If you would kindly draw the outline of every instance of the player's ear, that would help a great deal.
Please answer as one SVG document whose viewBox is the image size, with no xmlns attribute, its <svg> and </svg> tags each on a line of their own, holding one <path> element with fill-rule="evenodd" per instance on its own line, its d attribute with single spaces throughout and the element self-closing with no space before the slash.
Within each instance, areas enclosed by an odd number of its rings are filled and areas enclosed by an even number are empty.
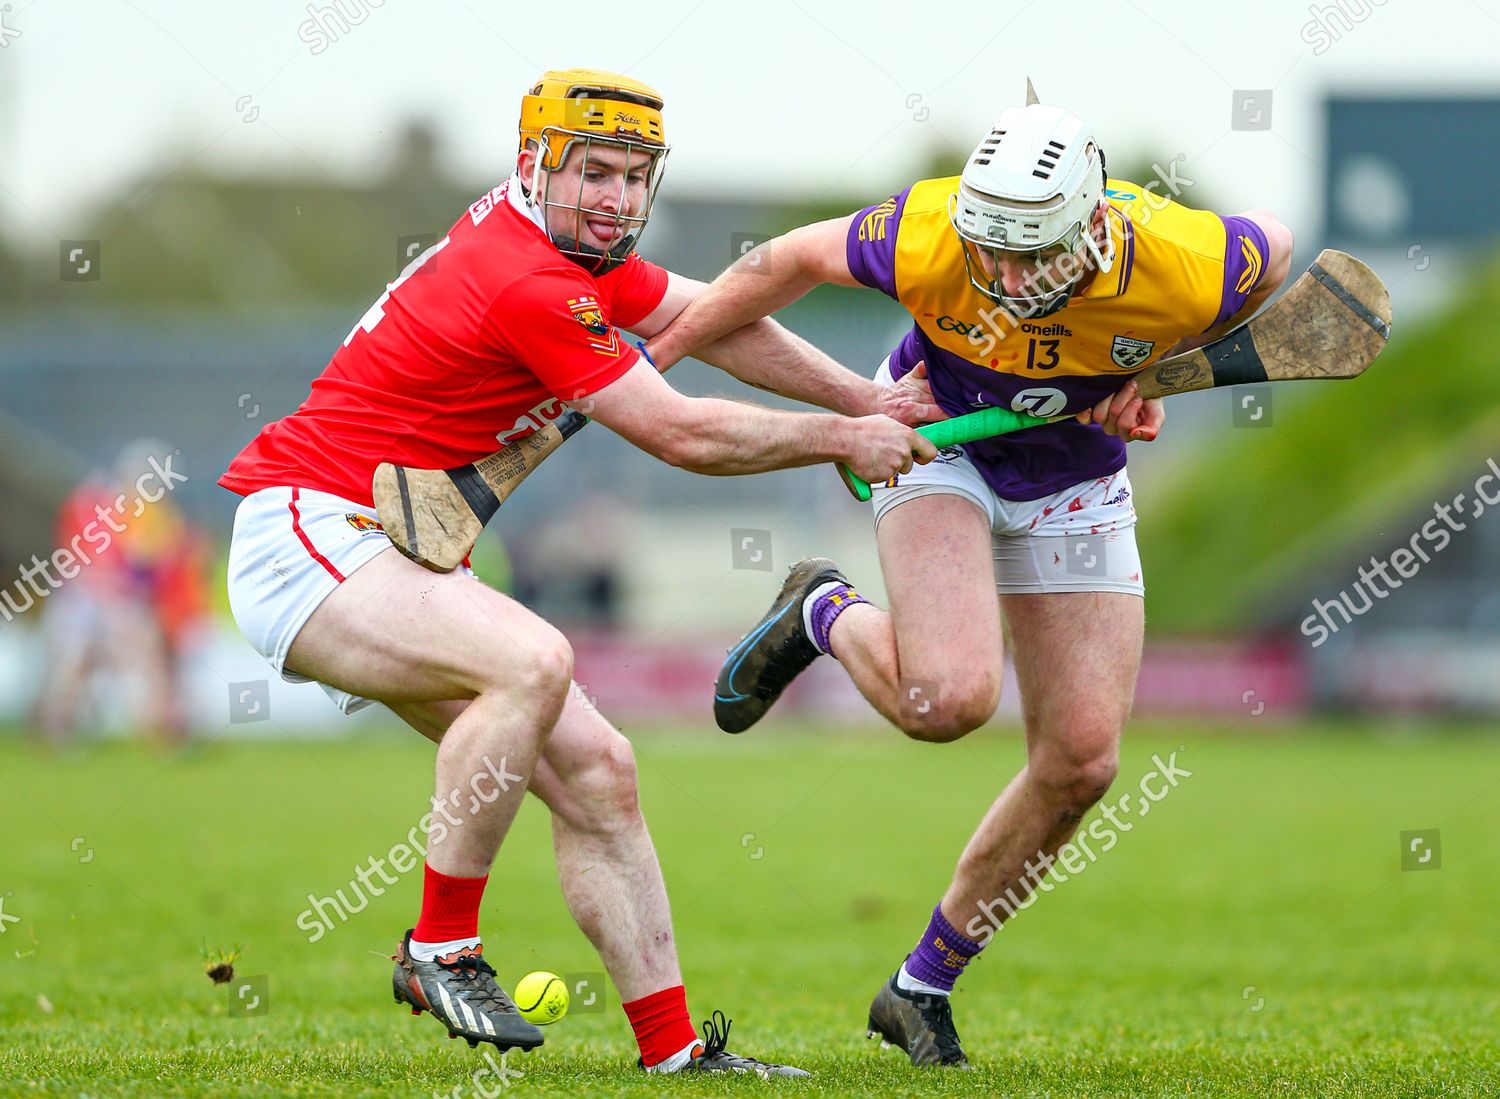
<svg viewBox="0 0 1500 1099">
<path fill-rule="evenodd" d="M 528 138 L 518 153 L 517 160 L 517 171 L 524 186 L 529 188 L 532 183 L 538 160 L 542 153 L 541 146 L 535 138 Z"/>
</svg>

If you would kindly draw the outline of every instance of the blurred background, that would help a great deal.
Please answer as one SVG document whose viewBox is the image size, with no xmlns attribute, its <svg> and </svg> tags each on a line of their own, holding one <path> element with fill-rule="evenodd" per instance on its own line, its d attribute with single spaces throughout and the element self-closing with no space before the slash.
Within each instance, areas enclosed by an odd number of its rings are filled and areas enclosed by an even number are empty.
<svg viewBox="0 0 1500 1099">
<path fill-rule="evenodd" d="M 1500 885 L 1500 244 L 1493 194 L 1500 129 L 1500 0 L 1269 0 L 1255 5 L 1133 0 L 649 2 L 568 7 L 467 0 L 0 0 L 0 837 L 0 1094 L 470 1094 L 473 1052 L 390 1005 L 388 954 L 418 904 L 420 874 L 371 897 L 362 867 L 409 834 L 430 793 L 432 749 L 380 706 L 345 718 L 316 686 L 284 684 L 238 634 L 224 600 L 224 561 L 237 499 L 214 482 L 259 429 L 296 409 L 344 336 L 401 269 L 513 170 L 520 97 L 543 70 L 587 65 L 629 73 L 661 89 L 672 152 L 644 255 L 705 281 L 756 244 L 795 225 L 876 203 L 920 177 L 954 173 L 1002 107 L 1023 102 L 1025 82 L 1094 123 L 1114 176 L 1223 214 L 1266 206 L 1295 230 L 1299 272 L 1326 246 L 1351 250 L 1381 273 L 1395 300 L 1394 338 L 1363 379 L 1174 397 L 1161 438 L 1129 454 L 1147 591 L 1147 650 L 1117 786 L 1125 796 L 1168 757 L 1194 775 L 1093 870 L 1007 929 L 958 1004 L 976 1094 L 1496 1094 Z M 912 942 L 980 811 L 1025 762 L 1013 676 L 993 722 L 956 745 L 916 744 L 880 723 L 832 661 L 817 661 L 753 737 L 722 737 L 710 719 L 710 688 L 723 653 L 762 612 L 790 562 L 811 552 L 835 557 L 865 594 L 883 600 L 870 517 L 827 467 L 728 480 L 677 472 L 594 426 L 578 435 L 505 505 L 473 557 L 480 574 L 565 628 L 584 690 L 636 744 L 642 802 L 661 853 L 694 1011 L 736 1016 L 734 1044 L 817 1068 L 826 1094 L 965 1090 L 961 1080 L 919 1081 L 863 1041 L 864 998 Z M 560 899 L 544 812 L 520 814 L 487 894 L 484 935 L 506 983 L 539 968 L 599 987 L 524 1065 L 528 1094 L 601 1094 L 636 1058 L 595 956 Z M 879 293 L 821 288 L 779 318 L 854 370 L 871 374 L 910 322 Z M 690 361 L 670 375 L 685 392 L 768 399 Z M 312 938 L 300 914 L 338 895 L 347 921 Z"/>
<path fill-rule="evenodd" d="M 919 177 L 956 173 L 975 139 L 1032 76 L 1041 96 L 1094 122 L 1114 175 L 1223 213 L 1268 206 L 1296 231 L 1298 272 L 1330 245 L 1359 254 L 1390 284 L 1397 318 L 1389 350 L 1364 380 L 1174 398 L 1161 440 L 1130 453 L 1149 597 L 1139 712 L 1269 720 L 1319 711 L 1481 713 L 1500 711 L 1500 520 L 1474 511 L 1500 447 L 1500 289 L 1491 166 L 1500 138 L 1500 4 L 1490 0 L 1424 5 L 1276 0 L 1253 11 L 1167 0 L 1150 3 L 950 4 L 930 20 L 889 4 L 768 2 L 755 10 L 719 3 L 634 4 L 625 15 L 590 13 L 591 34 L 559 34 L 547 9 L 459 0 L 208 5 L 179 0 L 13 2 L 0 10 L 0 485 L 0 723 L 55 738 L 146 730 L 160 737 L 315 735 L 393 720 L 379 711 L 344 719 L 315 687 L 279 683 L 228 620 L 222 570 L 236 499 L 214 481 L 261 426 L 294 410 L 351 325 L 399 270 L 513 167 L 519 97 L 543 69 L 587 65 L 627 72 L 661 89 L 673 152 L 643 254 L 705 281 L 769 235 L 878 201 Z M 622 723 L 680 718 L 706 724 L 710 684 L 722 652 L 761 611 L 787 564 L 810 551 L 835 556 L 864 591 L 881 596 L 869 515 L 826 468 L 723 481 L 676 472 L 596 427 L 577 437 L 504 508 L 475 555 L 479 573 L 565 627 L 578 650 L 578 680 Z M 856 371 L 871 373 L 908 323 L 880 294 L 824 288 L 780 318 Z M 35 567 L 85 528 L 98 505 L 153 474 L 164 491 L 78 576 L 53 585 Z M 785 704 L 832 723 L 869 717 L 836 666 L 817 666 Z M 752 396 L 726 375 L 690 362 L 671 375 L 686 392 Z M 1424 526 L 1460 492 L 1442 547 Z M 1416 540 L 1430 552 L 1413 570 L 1392 555 Z"/>
</svg>

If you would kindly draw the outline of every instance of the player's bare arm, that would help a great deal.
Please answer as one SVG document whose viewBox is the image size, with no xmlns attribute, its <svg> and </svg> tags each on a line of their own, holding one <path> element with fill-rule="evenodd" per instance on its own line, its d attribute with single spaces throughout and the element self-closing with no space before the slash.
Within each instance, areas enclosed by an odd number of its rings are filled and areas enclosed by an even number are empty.
<svg viewBox="0 0 1500 1099">
<path fill-rule="evenodd" d="M 841 365 L 829 355 L 767 316 L 753 320 L 692 352 L 698 358 L 757 388 L 854 417 L 880 413 L 914 426 L 945 418 L 933 399 L 923 371 L 896 387 L 881 387 Z M 682 358 L 662 354 L 655 341 L 709 285 L 671 272 L 664 301 L 647 319 L 634 327 L 635 334 L 652 341 L 648 347 L 658 367 L 664 371 Z"/>
<path fill-rule="evenodd" d="M 693 298 L 648 345 L 652 357 L 662 369 L 693 354 L 760 388 L 854 415 L 882 413 L 912 425 L 944 418 L 931 396 L 924 369 L 914 370 L 894 386 L 883 387 L 857 377 L 812 346 L 764 319 L 822 284 L 858 286 L 844 255 L 844 240 L 853 219 L 853 215 L 800 227 L 749 252 Z"/>
<path fill-rule="evenodd" d="M 837 461 L 870 471 L 866 479 L 884 479 L 910 469 L 914 460 L 925 463 L 937 454 L 931 443 L 911 429 L 881 414 L 854 419 L 838 415 L 783 412 L 721 399 L 687 397 L 669 386 L 656 370 L 642 360 L 619 379 L 576 404 L 579 408 L 641 449 L 677 467 L 702 474 L 737 475 Z"/>
<path fill-rule="evenodd" d="M 659 363 L 671 363 L 707 347 L 735 330 L 772 314 L 824 283 L 847 286 L 858 286 L 843 256 L 844 242 L 853 215 L 801 227 L 756 248 L 725 271 L 674 320 L 663 333 L 649 342 L 653 356 Z"/>
</svg>

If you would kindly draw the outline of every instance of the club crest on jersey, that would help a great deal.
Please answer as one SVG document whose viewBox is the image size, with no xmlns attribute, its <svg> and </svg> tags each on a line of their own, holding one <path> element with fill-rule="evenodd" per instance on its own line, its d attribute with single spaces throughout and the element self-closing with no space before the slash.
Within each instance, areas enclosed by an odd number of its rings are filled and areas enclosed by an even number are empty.
<svg viewBox="0 0 1500 1099">
<path fill-rule="evenodd" d="M 583 297 L 576 299 L 570 299 L 568 305 L 573 315 L 589 334 L 589 345 L 599 353 L 613 355 L 618 353 L 619 347 L 618 333 L 606 322 L 602 309 L 593 297 Z"/>
<path fill-rule="evenodd" d="M 370 532 L 384 532 L 383 525 L 378 521 L 356 513 L 346 513 L 346 520 L 354 529 L 362 534 Z"/>
<path fill-rule="evenodd" d="M 1150 357 L 1154 348 L 1154 341 L 1146 341 L 1120 335 L 1115 335 L 1110 349 L 1112 360 L 1123 369 L 1134 369 L 1144 364 Z"/>
</svg>

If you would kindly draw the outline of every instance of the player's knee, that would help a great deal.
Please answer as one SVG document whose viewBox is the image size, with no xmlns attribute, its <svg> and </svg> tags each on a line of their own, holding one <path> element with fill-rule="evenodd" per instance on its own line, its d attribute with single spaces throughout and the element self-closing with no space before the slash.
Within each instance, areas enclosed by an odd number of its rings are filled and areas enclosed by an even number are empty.
<svg viewBox="0 0 1500 1099">
<path fill-rule="evenodd" d="M 1103 797 L 1115 780 L 1119 769 L 1118 751 L 1112 748 L 1106 752 L 1090 759 L 1078 766 L 1074 788 L 1077 802 L 1083 807 L 1091 807 Z"/>
<path fill-rule="evenodd" d="M 1027 767 L 1033 779 L 1053 801 L 1065 805 L 1080 815 L 1103 797 L 1115 779 L 1119 766 L 1118 747 L 1113 734 L 1104 742 L 1078 750 L 1043 753 Z"/>
<path fill-rule="evenodd" d="M 564 634 L 549 627 L 539 631 L 520 645 L 507 645 L 503 660 L 488 660 L 485 671 L 490 687 L 515 696 L 525 705 L 559 713 L 571 687 L 575 655 Z"/>
<path fill-rule="evenodd" d="M 574 807 L 575 825 L 591 832 L 602 833 L 614 832 L 631 826 L 640 816 L 636 766 L 632 746 L 624 736 L 614 733 L 591 758 L 588 763 L 569 778 L 569 802 Z"/>
<path fill-rule="evenodd" d="M 539 685 L 549 696 L 556 695 L 565 698 L 571 688 L 574 669 L 574 653 L 566 637 L 559 632 L 552 632 L 533 655 L 535 666 L 533 674 Z"/>
<path fill-rule="evenodd" d="M 968 684 L 937 685 L 927 690 L 918 689 L 914 697 L 908 688 L 900 714 L 899 726 L 912 739 L 940 743 L 957 740 L 985 724 L 993 715 L 998 704 L 1000 688 L 999 680 L 981 679 Z"/>
</svg>

